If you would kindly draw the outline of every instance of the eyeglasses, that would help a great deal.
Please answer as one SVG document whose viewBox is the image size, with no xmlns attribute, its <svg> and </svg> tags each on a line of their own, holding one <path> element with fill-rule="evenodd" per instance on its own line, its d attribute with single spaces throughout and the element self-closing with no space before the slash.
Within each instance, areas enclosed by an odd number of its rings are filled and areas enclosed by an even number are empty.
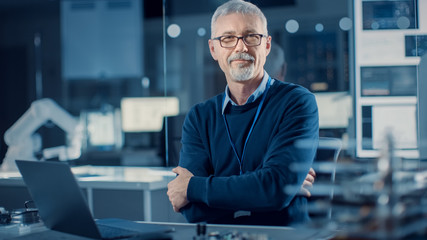
<svg viewBox="0 0 427 240">
<path fill-rule="evenodd" d="M 242 39 L 246 46 L 251 47 L 260 45 L 262 37 L 267 37 L 266 35 L 260 34 L 247 34 L 249 35 L 242 36 L 240 37 L 231 35 L 225 36 L 221 36 L 211 39 L 214 40 L 218 40 L 220 43 L 221 47 L 226 48 L 234 48 L 237 44 L 239 39 Z"/>
</svg>

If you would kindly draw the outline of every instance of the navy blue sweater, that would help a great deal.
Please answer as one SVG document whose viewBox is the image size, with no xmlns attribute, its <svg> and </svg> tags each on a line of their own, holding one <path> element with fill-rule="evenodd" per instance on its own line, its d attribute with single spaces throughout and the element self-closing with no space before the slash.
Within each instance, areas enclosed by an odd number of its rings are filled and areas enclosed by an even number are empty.
<svg viewBox="0 0 427 240">
<path fill-rule="evenodd" d="M 222 114 L 223 93 L 193 107 L 189 112 L 183 125 L 182 146 L 179 165 L 186 168 L 194 174 L 189 183 L 187 197 L 190 203 L 180 210 L 189 222 L 200 222 L 230 224 L 285 225 L 300 223 L 308 219 L 305 197 L 298 196 L 299 187 L 291 191 L 285 191 L 286 186 L 301 186 L 312 163 L 318 143 L 318 111 L 314 95 L 304 88 L 297 85 L 275 81 L 268 91 L 264 105 L 247 144 L 245 156 L 242 162 L 243 174 L 239 175 L 239 163 L 229 141 Z M 239 156 L 242 156 L 243 147 L 261 98 L 260 96 L 256 101 L 240 106 L 228 105 L 225 112 L 231 135 Z M 234 213 L 239 210 L 250 211 L 250 216 L 234 218 Z M 291 167 L 293 162 L 305 166 L 297 170 Z"/>
</svg>

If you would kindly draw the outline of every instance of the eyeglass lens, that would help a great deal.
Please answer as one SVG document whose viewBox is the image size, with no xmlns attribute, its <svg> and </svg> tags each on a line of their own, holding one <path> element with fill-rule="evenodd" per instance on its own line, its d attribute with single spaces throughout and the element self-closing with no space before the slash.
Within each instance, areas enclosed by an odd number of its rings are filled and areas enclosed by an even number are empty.
<svg viewBox="0 0 427 240">
<path fill-rule="evenodd" d="M 261 40 L 261 35 L 251 34 L 242 37 L 232 36 L 226 36 L 221 38 L 220 41 L 222 47 L 234 47 L 236 46 L 239 39 L 242 39 L 244 43 L 248 46 L 256 46 L 260 44 Z"/>
</svg>

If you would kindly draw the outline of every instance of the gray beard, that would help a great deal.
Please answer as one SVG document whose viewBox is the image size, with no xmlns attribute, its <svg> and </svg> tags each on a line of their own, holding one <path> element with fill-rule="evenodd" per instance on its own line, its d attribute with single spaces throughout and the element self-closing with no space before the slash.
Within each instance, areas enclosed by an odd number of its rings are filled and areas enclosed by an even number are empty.
<svg viewBox="0 0 427 240">
<path fill-rule="evenodd" d="M 241 65 L 238 66 L 238 68 L 230 68 L 230 73 L 234 80 L 240 82 L 246 81 L 252 78 L 254 70 L 254 65 L 252 64 L 249 66 L 244 67 L 242 63 Z"/>
</svg>

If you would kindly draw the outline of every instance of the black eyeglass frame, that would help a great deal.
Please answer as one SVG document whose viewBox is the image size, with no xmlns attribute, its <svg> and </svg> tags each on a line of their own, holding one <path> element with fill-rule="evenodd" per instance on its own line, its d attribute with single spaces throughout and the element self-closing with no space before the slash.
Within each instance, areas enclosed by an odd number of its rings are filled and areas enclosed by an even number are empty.
<svg viewBox="0 0 427 240">
<path fill-rule="evenodd" d="M 263 37 L 268 37 L 268 35 L 262 34 L 246 34 L 248 35 L 240 36 L 240 37 L 232 35 L 223 36 L 219 36 L 211 39 L 214 40 L 218 40 L 220 44 L 221 47 L 226 48 L 233 48 L 237 46 L 239 40 L 241 39 L 246 46 L 251 47 L 259 46 L 260 45 L 262 41 L 261 41 Z M 223 37 L 232 37 L 237 38 L 237 39 L 234 46 L 224 47 L 222 44 L 221 38 L 225 38 Z M 259 36 L 260 38 L 260 39 L 259 43 L 254 45 L 250 44 L 248 44 L 245 40 L 246 37 L 250 37 L 248 36 Z"/>
</svg>

